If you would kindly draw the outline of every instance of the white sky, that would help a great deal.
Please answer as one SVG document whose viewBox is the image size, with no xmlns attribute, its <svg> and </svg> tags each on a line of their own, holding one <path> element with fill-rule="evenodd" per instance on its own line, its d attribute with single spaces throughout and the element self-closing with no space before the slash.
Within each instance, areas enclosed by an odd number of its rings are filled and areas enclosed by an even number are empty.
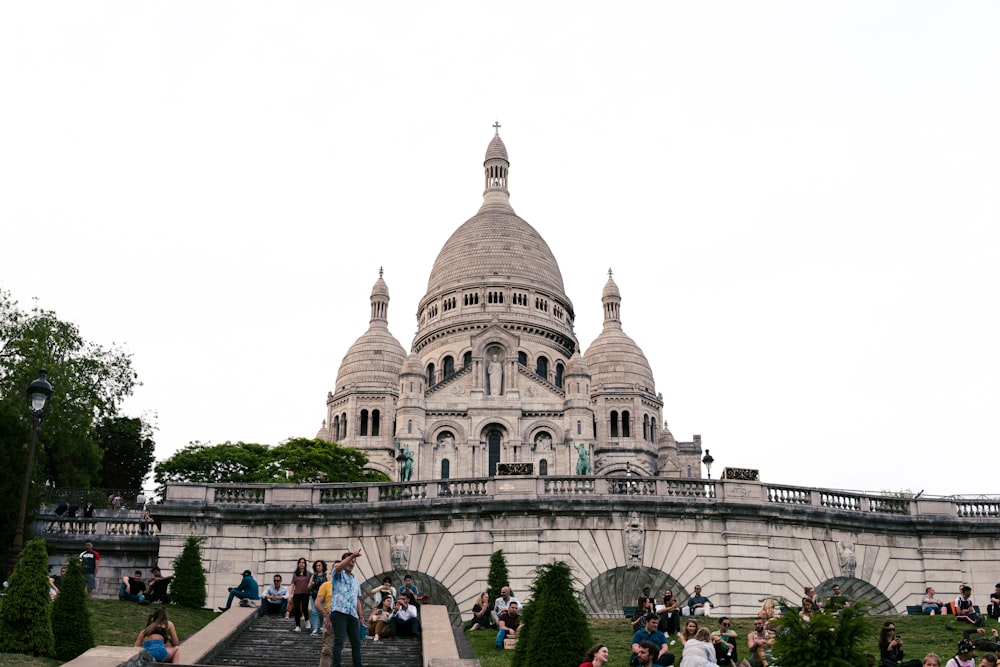
<svg viewBox="0 0 1000 667">
<path fill-rule="evenodd" d="M 1000 4 L 993 2 L 431 2 L 21 2 L 0 4 L 0 284 L 29 309 L 34 296 L 96 342 L 124 344 L 145 384 L 125 407 L 130 414 L 157 411 L 159 459 L 193 440 L 276 443 L 290 436 L 315 436 L 344 353 L 368 327 L 370 290 L 382 265 L 390 291 L 389 328 L 408 350 L 432 263 L 445 241 L 481 205 L 483 156 L 497 119 L 511 158 L 511 204 L 546 239 L 559 261 L 584 350 L 601 331 L 601 290 L 611 266 L 621 291 L 623 328 L 645 351 L 665 401 L 664 414 L 679 441 L 701 433 L 717 464 L 759 468 L 764 481 L 862 490 L 909 489 L 929 494 L 996 493 L 997 412 L 1000 401 L 1000 268 Z"/>
</svg>

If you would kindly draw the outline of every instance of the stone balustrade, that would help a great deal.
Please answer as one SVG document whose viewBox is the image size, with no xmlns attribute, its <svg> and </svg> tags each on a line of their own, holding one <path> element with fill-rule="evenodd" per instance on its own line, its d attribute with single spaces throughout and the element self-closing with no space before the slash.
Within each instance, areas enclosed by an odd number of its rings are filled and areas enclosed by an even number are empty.
<svg viewBox="0 0 1000 667">
<path fill-rule="evenodd" d="M 1000 499 L 980 500 L 926 497 L 912 498 L 770 484 L 753 481 L 631 477 L 551 476 L 519 477 L 514 476 L 394 483 L 287 485 L 246 484 L 170 485 L 167 492 L 167 502 L 193 503 L 208 506 L 226 505 L 297 506 L 324 509 L 331 505 L 382 504 L 474 496 L 482 499 L 501 498 L 514 494 L 540 500 L 553 496 L 624 497 L 671 499 L 712 504 L 726 503 L 797 506 L 862 515 L 890 515 L 915 517 L 1000 518 Z M 121 526 L 113 529 L 111 520 L 98 520 L 107 523 L 107 530 L 139 531 L 137 527 Z M 75 530 L 71 526 L 52 530 Z"/>
<path fill-rule="evenodd" d="M 146 521 L 136 518 L 111 516 L 96 518 L 78 518 L 40 517 L 35 525 L 35 533 L 47 538 L 56 537 L 71 537 L 84 539 L 94 537 L 106 537 L 110 536 L 128 538 L 145 538 L 158 536 L 160 532 L 160 527 L 156 521 Z"/>
</svg>

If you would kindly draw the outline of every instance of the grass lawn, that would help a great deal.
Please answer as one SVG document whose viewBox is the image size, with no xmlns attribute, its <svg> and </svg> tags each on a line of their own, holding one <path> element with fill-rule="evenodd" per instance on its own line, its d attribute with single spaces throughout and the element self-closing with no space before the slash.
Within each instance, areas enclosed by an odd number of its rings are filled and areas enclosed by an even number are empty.
<svg viewBox="0 0 1000 667">
<path fill-rule="evenodd" d="M 145 626 L 149 613 L 158 606 L 111 600 L 88 599 L 91 616 L 91 622 L 97 645 L 123 646 L 132 646 L 138 633 Z M 207 610 L 193 610 L 170 606 L 167 607 L 170 619 L 174 624 L 181 641 L 206 625 L 218 615 L 214 612 Z M 13 654 L 0 654 L 0 667 L 52 667 L 63 664 L 61 661 Z"/>
<path fill-rule="evenodd" d="M 896 623 L 897 633 L 903 636 L 906 659 L 921 658 L 928 652 L 938 653 L 942 658 L 942 664 L 955 655 L 958 640 L 962 638 L 962 630 L 973 627 L 967 624 L 956 624 L 951 616 L 879 616 L 870 618 L 873 631 L 867 649 L 878 658 L 877 632 L 888 619 Z M 623 619 L 590 619 L 591 633 L 595 643 L 603 643 L 609 647 L 610 657 L 607 667 L 628 667 L 631 652 L 630 643 L 632 633 L 628 620 Z M 484 630 L 468 634 L 471 644 L 483 667 L 507 667 L 512 663 L 513 651 L 495 651 L 495 632 Z M 741 659 L 747 657 L 746 636 L 752 629 L 753 623 L 751 618 L 734 618 L 732 627 L 739 633 L 738 654 Z M 676 656 L 675 665 L 680 664 L 681 646 L 679 641 L 671 647 L 671 652 Z M 718 629 L 718 618 L 709 619 L 708 627 L 712 630 Z M 995 621 L 987 621 L 987 628 L 999 627 Z M 977 652 L 977 659 L 982 657 L 982 652 Z M 956 629 L 948 631 L 946 625 Z"/>
</svg>

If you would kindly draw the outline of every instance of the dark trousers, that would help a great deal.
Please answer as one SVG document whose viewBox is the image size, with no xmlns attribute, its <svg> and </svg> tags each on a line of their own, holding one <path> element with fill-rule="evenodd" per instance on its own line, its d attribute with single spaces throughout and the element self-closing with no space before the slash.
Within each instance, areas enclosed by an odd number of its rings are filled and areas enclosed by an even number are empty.
<svg viewBox="0 0 1000 667">
<path fill-rule="evenodd" d="M 353 667 L 362 667 L 360 629 L 360 620 L 351 615 L 335 611 L 330 614 L 334 636 L 334 643 L 332 652 L 333 667 L 342 667 L 342 655 L 345 639 L 349 639 L 352 647 L 352 657 Z"/>
<path fill-rule="evenodd" d="M 420 636 L 420 630 L 419 619 L 415 617 L 411 619 L 401 620 L 393 616 L 390 620 L 390 632 L 393 637 L 406 636 Z"/>
<path fill-rule="evenodd" d="M 283 598 L 280 602 L 276 602 L 265 599 L 262 598 L 259 614 L 261 617 L 273 613 L 277 613 L 282 619 L 285 615 L 287 608 L 288 600 Z"/>
</svg>

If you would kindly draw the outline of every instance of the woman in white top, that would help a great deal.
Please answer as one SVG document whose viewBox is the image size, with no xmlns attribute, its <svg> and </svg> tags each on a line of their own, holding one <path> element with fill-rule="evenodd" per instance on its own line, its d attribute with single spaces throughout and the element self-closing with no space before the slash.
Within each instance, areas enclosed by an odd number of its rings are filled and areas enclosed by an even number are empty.
<svg viewBox="0 0 1000 667">
<path fill-rule="evenodd" d="M 717 665 L 716 658 L 716 652 L 712 642 L 710 633 L 707 628 L 700 628 L 695 637 L 688 639 L 684 645 L 680 667 L 704 667 Z"/>
</svg>

